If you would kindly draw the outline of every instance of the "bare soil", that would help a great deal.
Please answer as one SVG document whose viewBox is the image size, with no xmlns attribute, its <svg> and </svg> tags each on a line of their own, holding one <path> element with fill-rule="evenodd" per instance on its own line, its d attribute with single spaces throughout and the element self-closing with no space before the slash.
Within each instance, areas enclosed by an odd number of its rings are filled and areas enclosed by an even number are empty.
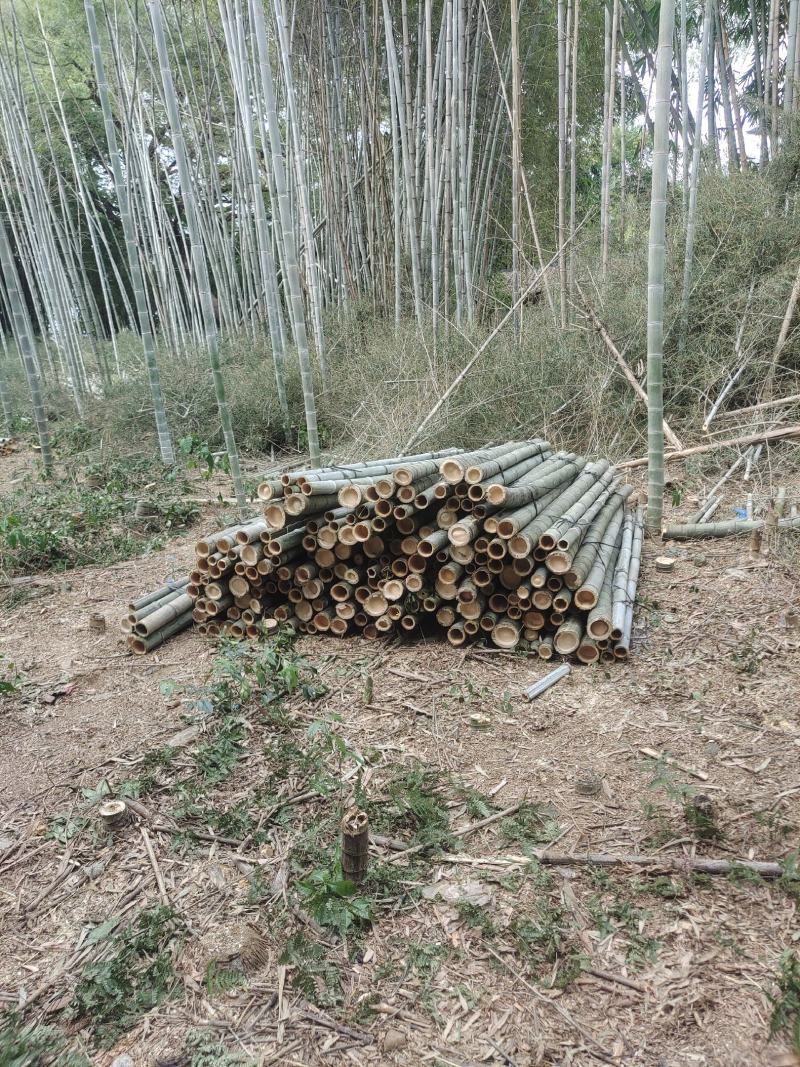
<svg viewBox="0 0 800 1067">
<path fill-rule="evenodd" d="M 365 935 L 342 941 L 301 913 L 290 920 L 322 946 L 342 982 L 337 1005 L 311 1004 L 280 961 L 289 929 L 275 917 L 290 896 L 286 859 L 291 836 L 315 820 L 320 798 L 298 803 L 298 824 L 276 824 L 265 844 L 212 839 L 179 846 L 156 825 L 174 814 L 167 786 L 146 799 L 147 815 L 114 836 L 80 833 L 64 845 L 50 835 L 55 818 L 89 812 L 81 790 L 128 779 L 185 724 L 181 699 L 161 693 L 161 683 L 201 684 L 209 673 L 216 649 L 190 631 L 144 659 L 128 655 L 116 625 L 129 599 L 188 569 L 194 537 L 186 534 L 148 557 L 58 576 L 17 607 L 0 604 L 0 652 L 22 672 L 22 690 L 0 697 L 0 1007 L 61 1028 L 79 1042 L 88 1035 L 87 1020 L 62 1021 L 81 970 L 101 946 L 86 945 L 87 931 L 122 911 L 128 918 L 166 898 L 188 924 L 188 937 L 176 957 L 180 994 L 141 1017 L 111 1050 L 90 1049 L 91 1062 L 103 1067 L 125 1052 L 139 1065 L 182 1063 L 188 1031 L 200 1029 L 257 1064 L 506 1064 L 510 1065 L 615 1063 L 656 1067 L 789 1067 L 800 1064 L 783 1035 L 767 1040 L 781 954 L 800 940 L 796 895 L 784 884 L 737 877 L 696 878 L 685 870 L 644 873 L 624 865 L 601 872 L 578 864 L 532 869 L 500 821 L 460 838 L 460 848 L 408 870 L 408 893 L 381 907 Z M 779 549 L 753 561 L 745 540 L 647 546 L 630 661 L 580 667 L 531 704 L 521 690 L 549 669 L 537 659 L 485 649 L 455 650 L 440 642 L 382 646 L 355 639 L 305 638 L 297 643 L 329 689 L 322 702 L 311 707 L 297 695 L 288 704 L 301 731 L 318 716 L 338 713 L 337 732 L 352 752 L 371 753 L 362 786 L 378 796 L 391 770 L 417 759 L 478 790 L 500 809 L 530 800 L 551 810 L 557 852 L 782 860 L 800 845 L 800 580 Z M 265 958 L 243 987 L 211 995 L 203 981 L 208 962 L 236 952 L 250 923 L 265 932 Z M 212 799 L 222 807 L 241 801 L 259 780 L 270 728 L 252 714 L 246 758 Z M 525 954 L 514 932 L 546 904 L 560 945 L 554 960 Z M 686 821 L 683 786 L 710 797 L 718 837 L 704 841 Z M 670 519 L 691 513 L 690 493 L 714 479 L 678 470 L 685 497 Z M 465 829 L 477 820 L 465 803 L 448 799 L 451 828 Z M 247 903 L 255 870 L 272 890 L 265 902 Z M 590 770 L 602 779 L 598 795 L 582 796 L 575 783 Z M 339 769 L 344 800 L 353 788 L 355 766 L 348 758 Z M 560 983 L 562 954 L 582 961 L 570 981 Z M 678 559 L 673 573 L 656 572 L 653 560 L 669 551 Z M 107 618 L 106 634 L 90 634 L 86 620 L 93 611 Z M 679 765 L 666 769 L 644 756 L 643 747 L 666 754 Z M 734 478 L 725 505 L 740 504 L 747 487 Z M 790 504 L 800 500 L 800 479 L 784 476 Z M 374 863 L 385 863 L 394 853 L 384 844 L 374 847 Z M 148 827 L 157 867 L 148 856 L 142 828 Z M 300 792 L 303 782 L 288 780 L 286 796 Z M 473 909 L 452 904 L 458 898 L 480 901 Z M 755 483 L 756 500 L 771 488 Z"/>
</svg>

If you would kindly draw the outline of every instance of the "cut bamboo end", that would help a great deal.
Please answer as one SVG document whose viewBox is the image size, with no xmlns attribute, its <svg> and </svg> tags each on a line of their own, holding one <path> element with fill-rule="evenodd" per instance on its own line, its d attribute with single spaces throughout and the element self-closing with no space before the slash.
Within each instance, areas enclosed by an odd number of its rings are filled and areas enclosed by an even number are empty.
<svg viewBox="0 0 800 1067">
<path fill-rule="evenodd" d="M 127 806 L 124 800 L 114 799 L 103 802 L 97 810 L 105 830 L 118 830 L 127 825 L 130 820 L 130 810 Z"/>
<path fill-rule="evenodd" d="M 583 626 L 579 619 L 573 617 L 566 620 L 559 627 L 554 637 L 553 641 L 555 650 L 561 654 L 568 655 L 576 651 L 580 644 L 583 636 Z"/>
<path fill-rule="evenodd" d="M 491 633 L 491 638 L 494 644 L 503 649 L 512 649 L 518 644 L 521 634 L 521 626 L 519 621 L 506 617 L 495 625 Z"/>
<path fill-rule="evenodd" d="M 444 481 L 450 484 L 456 484 L 462 481 L 464 476 L 464 470 L 462 464 L 453 458 L 443 460 L 440 466 L 440 472 Z"/>
</svg>

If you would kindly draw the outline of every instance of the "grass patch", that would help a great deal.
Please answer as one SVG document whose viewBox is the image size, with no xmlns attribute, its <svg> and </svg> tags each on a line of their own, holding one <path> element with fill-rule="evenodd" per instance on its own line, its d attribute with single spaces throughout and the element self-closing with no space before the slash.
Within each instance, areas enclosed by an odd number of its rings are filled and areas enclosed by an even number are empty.
<svg viewBox="0 0 800 1067">
<path fill-rule="evenodd" d="M 6 1016 L 6 1020 L 0 1032 L 0 1066 L 5 1067 L 66 1067 L 90 1067 L 90 1059 L 80 1052 L 70 1051 L 67 1047 L 67 1039 L 55 1028 L 39 1024 L 25 1026 L 17 1015 Z"/>
<path fill-rule="evenodd" d="M 180 983 L 174 970 L 172 949 L 184 938 L 184 925 L 170 908 L 159 906 L 142 912 L 133 923 L 121 932 L 109 937 L 105 957 L 83 967 L 66 1017 L 79 1021 L 89 1029 L 96 1045 L 109 1048 L 140 1016 L 151 1010 L 176 992 Z"/>
<path fill-rule="evenodd" d="M 196 512 L 196 508 L 183 500 L 189 488 L 176 469 L 157 468 L 149 458 L 109 459 L 54 482 L 25 481 L 22 486 L 0 498 L 0 573 L 23 575 L 45 571 L 63 571 L 90 564 L 109 564 L 160 548 L 167 533 L 186 524 Z M 139 497 L 146 497 L 152 513 L 141 519 L 134 514 Z"/>
<path fill-rule="evenodd" d="M 770 1021 L 770 1038 L 785 1033 L 791 1043 L 794 1052 L 800 1054 L 800 960 L 794 951 L 786 949 L 780 958 L 778 974 L 776 980 L 779 991 L 775 994 L 767 994 L 773 1010 Z"/>
</svg>

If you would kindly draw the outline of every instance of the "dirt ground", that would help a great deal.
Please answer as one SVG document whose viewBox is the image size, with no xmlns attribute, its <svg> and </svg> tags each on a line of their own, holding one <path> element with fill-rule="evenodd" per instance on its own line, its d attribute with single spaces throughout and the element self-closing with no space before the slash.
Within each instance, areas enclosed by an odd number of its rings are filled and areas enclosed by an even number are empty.
<svg viewBox="0 0 800 1067">
<path fill-rule="evenodd" d="M 162 694 L 161 683 L 200 684 L 209 673 L 216 649 L 191 631 L 144 659 L 129 656 L 116 626 L 128 600 L 189 569 L 194 536 L 186 533 L 155 554 L 108 567 L 86 567 L 35 589 L 23 604 L 0 604 L 0 650 L 23 674 L 23 688 L 0 699 L 0 1006 L 80 1038 L 82 1021 L 64 1024 L 62 1016 L 83 967 L 98 947 L 86 933 L 110 918 L 167 901 L 187 922 L 188 936 L 176 958 L 181 993 L 141 1016 L 111 1049 L 90 1051 L 91 1063 L 104 1067 L 126 1052 L 136 1067 L 188 1063 L 186 1035 L 199 1030 L 255 1064 L 509 1065 L 610 1063 L 654 1067 L 788 1067 L 799 1064 L 784 1035 L 768 1040 L 781 953 L 800 944 L 796 894 L 783 883 L 743 877 L 696 878 L 667 864 L 697 858 L 784 860 L 800 843 L 800 577 L 781 550 L 753 560 L 744 539 L 646 546 L 631 660 L 580 667 L 531 704 L 521 690 L 549 670 L 540 660 L 483 649 L 456 650 L 440 642 L 384 646 L 353 639 L 303 638 L 298 645 L 329 690 L 312 713 L 299 696 L 287 703 L 300 725 L 334 711 L 348 751 L 372 753 L 361 787 L 379 789 L 391 767 L 419 758 L 508 809 L 523 800 L 549 806 L 555 826 L 549 848 L 563 854 L 661 855 L 665 870 L 645 873 L 628 864 L 601 870 L 576 863 L 531 870 L 519 847 L 504 838 L 499 820 L 460 837 L 460 849 L 409 870 L 408 880 L 424 890 L 380 911 L 355 951 L 302 916 L 335 965 L 342 993 L 336 1006 L 314 1006 L 293 983 L 292 965 L 282 964 L 280 937 L 267 935 L 263 958 L 245 986 L 212 993 L 203 979 L 208 963 L 241 944 L 249 923 L 273 931 L 271 912 L 285 896 L 287 828 L 278 825 L 263 845 L 210 834 L 190 848 L 176 848 L 157 820 L 171 817 L 170 796 L 157 791 L 138 821 L 110 837 L 80 833 L 63 844 L 48 831 L 86 808 L 82 790 L 123 781 L 186 725 L 180 697 Z M 559 938 L 579 953 L 583 965 L 569 983 L 554 981 L 559 964 L 526 961 L 511 933 L 546 902 Z M 260 773 L 259 752 L 270 743 L 267 728 L 253 715 L 245 759 L 217 798 L 244 796 Z M 710 798 L 717 838 L 701 840 L 685 819 L 687 787 Z M 691 513 L 691 495 L 714 479 L 697 468 L 672 472 L 684 492 L 670 519 Z M 246 889 L 255 869 L 274 889 L 268 900 L 251 904 Z M 477 820 L 465 804 L 449 801 L 451 827 L 463 831 Z M 601 791 L 588 797 L 575 789 L 589 771 L 601 778 Z M 800 503 L 800 479 L 782 469 L 790 503 Z M 106 634 L 90 634 L 86 620 L 93 611 L 107 618 Z M 734 478 L 721 515 L 749 489 Z M 675 554 L 674 572 L 655 571 L 654 557 Z M 751 485 L 757 502 L 771 492 L 771 475 Z M 669 756 L 674 765 L 655 764 L 644 748 Z M 302 806 L 306 823 L 315 820 L 314 798 Z M 344 791 L 354 772 L 347 762 L 340 769 Z M 385 862 L 392 846 L 377 845 L 374 856 Z"/>
</svg>

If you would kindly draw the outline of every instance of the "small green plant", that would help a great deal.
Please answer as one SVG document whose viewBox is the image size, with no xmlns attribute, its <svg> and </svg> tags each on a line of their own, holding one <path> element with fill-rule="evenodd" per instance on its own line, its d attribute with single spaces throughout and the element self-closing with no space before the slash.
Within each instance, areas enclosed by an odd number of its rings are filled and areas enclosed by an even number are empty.
<svg viewBox="0 0 800 1067">
<path fill-rule="evenodd" d="M 208 962 L 204 979 L 204 984 L 207 991 L 211 996 L 219 995 L 247 984 L 247 979 L 243 972 L 226 967 L 221 961 L 212 959 Z"/>
<path fill-rule="evenodd" d="M 14 663 L 10 661 L 7 657 L 0 655 L 0 694 L 6 694 L 21 691 L 23 680 L 22 676 L 16 668 Z"/>
<path fill-rule="evenodd" d="M 162 1002 L 177 990 L 178 980 L 173 967 L 172 946 L 182 939 L 184 932 L 183 924 L 169 907 L 159 906 L 142 912 L 135 922 L 122 931 L 108 937 L 111 955 L 85 966 L 80 976 L 67 1014 L 68 1018 L 84 1020 L 99 1047 L 108 1047 L 131 1026 L 134 1020 Z"/>
<path fill-rule="evenodd" d="M 289 938 L 280 959 L 281 963 L 291 967 L 291 982 L 308 1000 L 322 1007 L 333 1007 L 341 1003 L 341 971 L 339 965 L 328 958 L 326 947 L 310 940 L 303 932 L 298 931 Z"/>
<path fill-rule="evenodd" d="M 256 1067 L 256 1061 L 249 1056 L 239 1051 L 230 1051 L 209 1032 L 200 1030 L 191 1030 L 186 1034 L 185 1041 L 186 1050 L 189 1055 L 188 1067 Z"/>
<path fill-rule="evenodd" d="M 351 880 L 342 878 L 340 872 L 317 867 L 298 887 L 305 907 L 320 925 L 333 929 L 342 937 L 352 927 L 362 926 L 372 921 L 372 906 L 367 898 L 357 894 L 357 887 Z"/>
<path fill-rule="evenodd" d="M 495 937 L 497 933 L 497 928 L 486 908 L 477 905 L 467 900 L 457 901 L 456 908 L 460 919 L 469 927 L 480 931 L 483 937 L 490 939 Z"/>
<path fill-rule="evenodd" d="M 524 802 L 514 814 L 500 822 L 499 827 L 500 838 L 505 843 L 514 843 L 529 848 L 554 840 L 560 832 L 555 810 L 551 806 Z"/>
<path fill-rule="evenodd" d="M 437 770 L 416 763 L 395 773 L 385 786 L 388 799 L 368 805 L 371 823 L 377 831 L 403 836 L 411 832 L 410 845 L 421 845 L 427 848 L 444 848 L 452 843 L 445 793 L 446 778 Z"/>
<path fill-rule="evenodd" d="M 557 959 L 563 948 L 565 935 L 565 913 L 562 907 L 544 895 L 537 896 L 531 917 L 517 917 L 512 921 L 510 929 L 521 955 L 535 966 L 544 962 L 551 963 Z"/>
<path fill-rule="evenodd" d="M 90 1060 L 83 1053 L 68 1050 L 65 1036 L 55 1028 L 39 1024 L 27 1025 L 16 1015 L 7 1016 L 0 1033 L 0 1066 L 5 1067 L 90 1067 Z"/>
<path fill-rule="evenodd" d="M 764 880 L 759 872 L 743 864 L 733 863 L 727 876 L 729 881 L 738 886 L 757 885 L 762 885 Z"/>
<path fill-rule="evenodd" d="M 595 922 L 600 936 L 606 937 L 612 934 L 621 934 L 627 941 L 626 960 L 632 967 L 640 967 L 655 960 L 660 944 L 657 940 L 645 936 L 644 929 L 651 913 L 635 906 L 630 900 L 614 898 L 606 904 L 601 896 L 595 894 L 587 902 L 588 910 Z"/>
<path fill-rule="evenodd" d="M 800 959 L 793 950 L 787 949 L 782 954 L 779 961 L 779 969 L 776 981 L 778 988 L 778 994 L 767 994 L 773 1010 L 770 1021 L 770 1039 L 786 1031 L 795 1053 L 800 1054 Z"/>
<path fill-rule="evenodd" d="M 420 981 L 419 1001 L 434 1017 L 436 1013 L 433 996 L 433 983 L 439 971 L 447 956 L 448 952 L 446 945 L 429 942 L 412 942 L 407 946 L 406 959 L 406 976 L 413 972 Z"/>
<path fill-rule="evenodd" d="M 228 456 L 226 451 L 213 451 L 207 441 L 202 440 L 193 434 L 180 438 L 178 444 L 180 451 L 186 458 L 186 466 L 190 469 L 199 469 L 204 479 L 210 479 L 215 472 L 220 471 L 228 473 L 230 469 Z"/>
</svg>

